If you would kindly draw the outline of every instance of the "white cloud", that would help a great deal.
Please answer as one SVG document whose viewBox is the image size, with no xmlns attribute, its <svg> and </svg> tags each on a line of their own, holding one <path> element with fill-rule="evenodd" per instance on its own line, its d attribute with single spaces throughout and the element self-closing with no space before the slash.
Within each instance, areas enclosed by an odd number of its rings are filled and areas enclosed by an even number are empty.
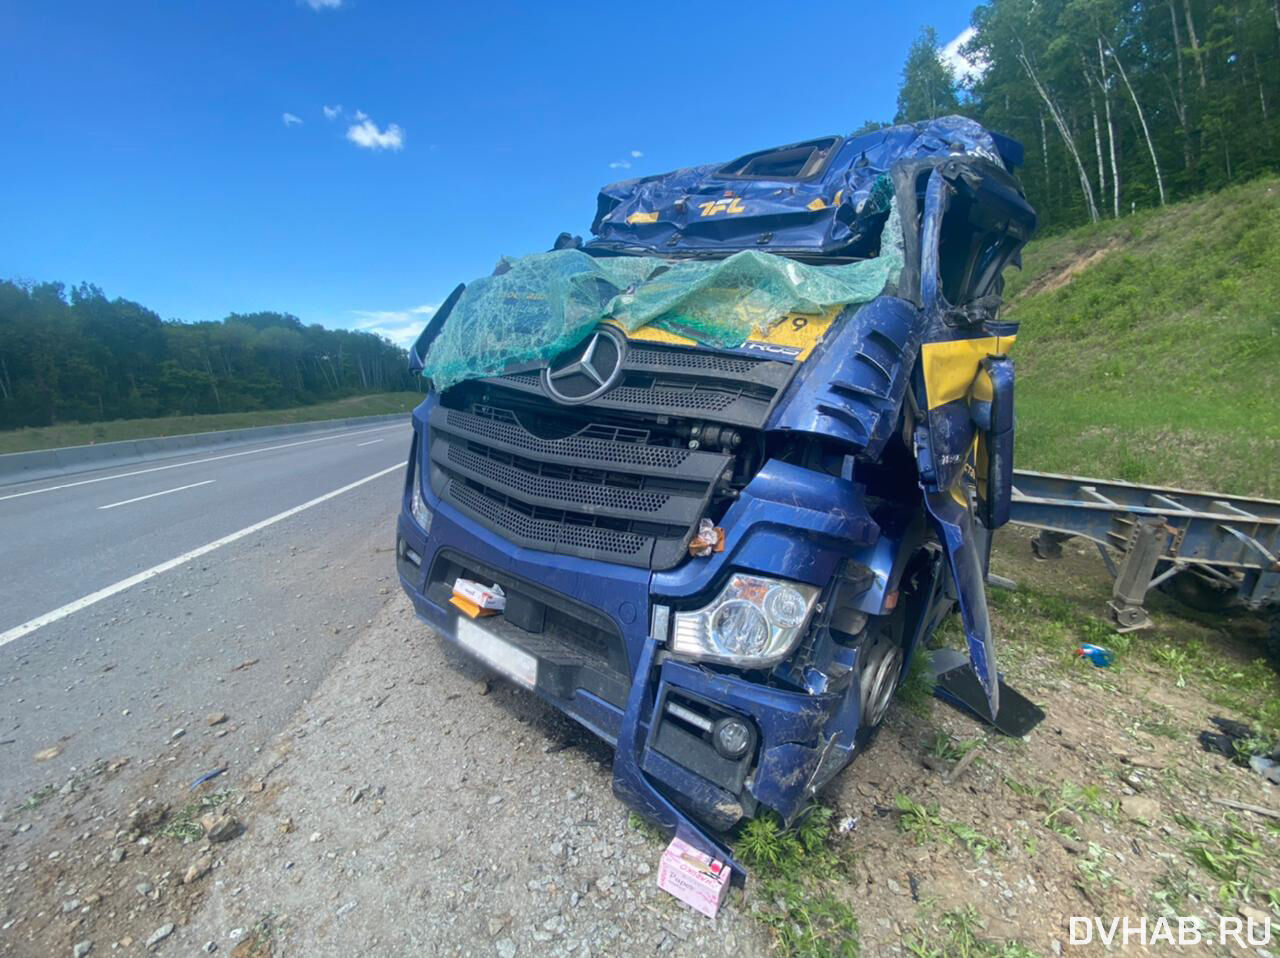
<svg viewBox="0 0 1280 958">
<path fill-rule="evenodd" d="M 296 115 L 289 112 L 284 112 L 282 115 L 282 122 L 287 127 L 298 125 L 302 125 L 304 121 Z"/>
<path fill-rule="evenodd" d="M 637 159 L 641 158 L 645 155 L 642 151 L 634 149 L 630 151 L 630 155 L 633 159 Z"/>
<path fill-rule="evenodd" d="M 973 27 L 968 27 L 941 48 L 939 52 L 941 59 L 951 67 L 958 81 L 965 83 L 973 82 L 981 78 L 988 66 L 987 62 L 980 57 L 970 59 L 963 55 L 961 48 L 972 40 L 976 32 Z"/>
<path fill-rule="evenodd" d="M 404 132 L 396 123 L 389 124 L 384 130 L 380 130 L 374 122 L 360 111 L 355 114 L 356 122 L 348 127 L 346 134 L 348 140 L 360 147 L 373 150 L 390 150 L 397 151 L 403 148 Z"/>
<path fill-rule="evenodd" d="M 630 161 L 614 161 L 609 163 L 609 169 L 630 169 L 631 165 Z"/>
<path fill-rule="evenodd" d="M 341 104 L 333 106 L 325 105 L 323 107 L 323 112 L 326 119 L 331 121 L 338 118 L 342 115 L 343 111 Z"/>
<path fill-rule="evenodd" d="M 438 308 L 438 304 L 425 304 L 413 308 L 402 310 L 358 310 L 353 312 L 359 318 L 352 328 L 382 336 L 402 347 L 408 348 L 418 336 L 430 318 Z"/>
<path fill-rule="evenodd" d="M 313 10 L 332 9 L 339 9 L 345 0 L 301 0 Z"/>
</svg>

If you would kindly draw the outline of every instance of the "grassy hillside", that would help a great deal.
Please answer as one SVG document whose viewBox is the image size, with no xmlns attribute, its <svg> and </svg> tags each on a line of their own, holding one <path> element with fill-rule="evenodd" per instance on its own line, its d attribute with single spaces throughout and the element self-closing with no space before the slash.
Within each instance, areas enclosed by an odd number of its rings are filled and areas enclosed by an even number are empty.
<svg viewBox="0 0 1280 958">
<path fill-rule="evenodd" d="M 409 412 L 423 397 L 415 392 L 406 391 L 357 396 L 331 402 L 285 409 L 208 415 L 180 416 L 81 424 L 74 423 L 43 428 L 30 428 L 0 432 L 0 454 L 95 443 L 186 434 L 260 426 Z"/>
<path fill-rule="evenodd" d="M 1036 241 L 1026 250 L 1024 270 L 1008 272 L 1005 316 L 1023 323 L 1014 354 L 1018 364 L 1018 467 L 1280 498 L 1280 178 L 1268 177 L 1193 201 Z"/>
</svg>

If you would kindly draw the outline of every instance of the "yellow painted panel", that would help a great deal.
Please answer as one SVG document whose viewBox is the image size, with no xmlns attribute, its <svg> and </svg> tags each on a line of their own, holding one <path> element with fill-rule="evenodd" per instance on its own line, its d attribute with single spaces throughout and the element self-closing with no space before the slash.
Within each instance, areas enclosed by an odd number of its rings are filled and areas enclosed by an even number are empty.
<svg viewBox="0 0 1280 958">
<path fill-rule="evenodd" d="M 633 341 L 653 342 L 667 345 L 696 346 L 696 341 L 653 326 L 644 326 L 627 334 L 628 338 Z M 623 328 L 614 321 L 609 320 L 613 324 Z"/>
<path fill-rule="evenodd" d="M 652 212 L 634 212 L 626 218 L 626 224 L 646 224 L 658 222 L 659 214 L 656 210 Z"/>
<path fill-rule="evenodd" d="M 805 361 L 841 312 L 842 307 L 835 307 L 822 314 L 815 315 L 790 314 L 777 324 L 764 336 L 756 335 L 749 338 L 751 342 L 789 347 L 799 350 L 796 361 Z M 698 344 L 695 340 L 652 326 L 644 326 L 627 334 L 630 340 L 671 345 L 693 346 Z"/>
<path fill-rule="evenodd" d="M 1013 336 L 995 336 L 923 344 L 922 361 L 929 410 L 950 402 L 966 398 L 972 389 L 981 394 L 984 384 L 976 384 L 981 360 L 987 356 L 1004 355 L 1015 340 Z M 989 379 L 984 385 L 989 397 L 991 386 Z"/>
<path fill-rule="evenodd" d="M 800 361 L 807 359 L 844 307 L 835 307 L 822 314 L 816 315 L 790 314 L 772 328 L 767 336 L 752 336 L 753 341 L 801 349 L 796 359 Z"/>
</svg>

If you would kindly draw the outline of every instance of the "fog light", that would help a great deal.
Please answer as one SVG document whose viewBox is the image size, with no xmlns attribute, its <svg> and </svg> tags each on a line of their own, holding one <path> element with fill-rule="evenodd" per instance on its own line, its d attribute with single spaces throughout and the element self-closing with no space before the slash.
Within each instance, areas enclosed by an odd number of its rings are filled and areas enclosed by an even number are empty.
<svg viewBox="0 0 1280 958">
<path fill-rule="evenodd" d="M 730 759 L 738 759 L 745 755 L 751 743 L 751 731 L 746 723 L 736 718 L 726 718 L 718 721 L 715 726 L 712 735 L 714 747 L 724 757 Z"/>
<path fill-rule="evenodd" d="M 421 557 L 416 551 L 412 549 L 402 537 L 398 537 L 397 544 L 398 557 L 416 567 L 421 567 Z"/>
</svg>

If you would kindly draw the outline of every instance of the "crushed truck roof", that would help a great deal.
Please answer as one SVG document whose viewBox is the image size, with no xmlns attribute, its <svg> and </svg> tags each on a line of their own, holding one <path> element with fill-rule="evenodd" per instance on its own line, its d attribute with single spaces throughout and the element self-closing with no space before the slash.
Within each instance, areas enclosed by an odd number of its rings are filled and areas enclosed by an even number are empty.
<svg viewBox="0 0 1280 958">
<path fill-rule="evenodd" d="M 893 191 L 887 173 L 899 161 L 961 154 L 984 158 L 1010 171 L 1022 161 L 1022 146 L 964 117 L 949 116 L 913 124 L 903 124 L 853 136 L 830 136 L 747 154 L 734 160 L 618 182 L 600 189 L 588 249 L 597 252 L 645 252 L 661 256 L 726 255 L 739 250 L 753 249 L 793 256 L 848 260 L 875 255 Z"/>
<path fill-rule="evenodd" d="M 592 239 L 587 245 L 501 260 L 493 274 L 458 288 L 437 312 L 413 348 L 415 362 L 439 389 L 470 379 L 521 372 L 541 366 L 584 338 L 604 320 L 630 334 L 647 325 L 720 349 L 735 348 L 793 314 L 818 315 L 832 308 L 864 303 L 896 291 L 904 260 L 904 238 L 890 172 L 899 162 L 962 155 L 1008 170 L 1022 158 L 1018 145 L 963 117 L 950 116 L 849 137 L 835 136 L 753 153 L 735 160 L 612 184 L 600 191 Z"/>
</svg>

